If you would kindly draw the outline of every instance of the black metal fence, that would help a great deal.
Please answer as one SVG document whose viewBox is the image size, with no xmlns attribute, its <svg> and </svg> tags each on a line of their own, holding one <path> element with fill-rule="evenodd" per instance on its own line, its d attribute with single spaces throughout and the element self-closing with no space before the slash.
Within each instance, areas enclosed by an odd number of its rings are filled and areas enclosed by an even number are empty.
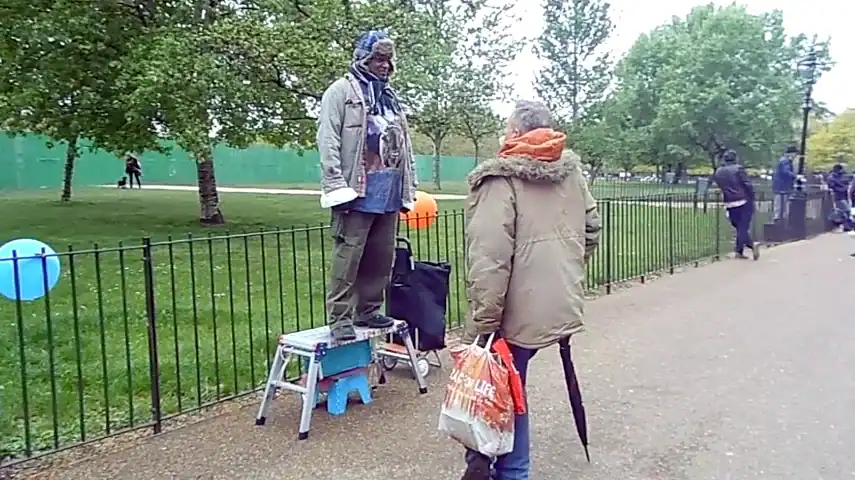
<svg viewBox="0 0 855 480">
<path fill-rule="evenodd" d="M 278 230 L 155 239 L 145 238 L 132 243 L 80 249 L 70 246 L 59 254 L 63 268 L 59 283 L 45 298 L 31 302 L 0 301 L 0 461 L 11 463 L 133 429 L 145 428 L 157 433 L 167 419 L 255 391 L 263 384 L 278 334 L 324 325 L 329 232 L 327 224 Z M 700 196 L 692 192 L 627 197 L 599 202 L 603 228 L 601 245 L 588 265 L 587 289 L 609 294 L 613 285 L 659 272 L 672 272 L 680 266 L 719 256 L 731 248 L 732 231 L 715 194 Z M 410 238 L 417 258 L 452 263 L 448 323 L 456 327 L 466 317 L 464 226 L 463 211 L 442 212 L 430 228 L 410 232 L 403 223 L 400 232 Z M 772 202 L 762 197 L 758 200 L 757 227 L 767 221 Z"/>
</svg>

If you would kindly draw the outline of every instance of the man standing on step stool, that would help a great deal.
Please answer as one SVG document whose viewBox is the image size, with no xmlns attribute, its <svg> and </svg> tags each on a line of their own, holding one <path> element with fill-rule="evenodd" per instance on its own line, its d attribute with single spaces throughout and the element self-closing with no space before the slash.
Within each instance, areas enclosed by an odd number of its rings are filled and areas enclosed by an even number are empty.
<svg viewBox="0 0 855 480">
<path fill-rule="evenodd" d="M 394 322 L 380 312 L 391 273 L 399 212 L 413 209 L 416 183 L 414 158 L 405 115 L 395 94 L 387 82 L 394 71 L 394 44 L 384 31 L 370 31 L 359 39 L 354 50 L 353 61 L 346 75 L 333 83 L 323 94 L 318 121 L 317 141 L 321 164 L 321 206 L 332 210 L 331 226 L 333 238 L 332 260 L 327 298 L 328 322 L 335 340 L 346 341 L 356 338 L 354 327 L 387 328 Z"/>
</svg>

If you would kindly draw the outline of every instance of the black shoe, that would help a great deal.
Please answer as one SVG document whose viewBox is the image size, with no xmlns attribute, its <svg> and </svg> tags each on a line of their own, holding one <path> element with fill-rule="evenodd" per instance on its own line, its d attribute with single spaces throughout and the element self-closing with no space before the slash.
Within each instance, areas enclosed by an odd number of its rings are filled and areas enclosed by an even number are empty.
<svg viewBox="0 0 855 480">
<path fill-rule="evenodd" d="M 394 323 L 393 319 L 381 314 L 377 313 L 366 317 L 361 318 L 354 322 L 354 325 L 358 327 L 374 329 L 382 329 L 392 327 Z"/>
<path fill-rule="evenodd" d="M 491 474 L 490 461 L 486 456 L 479 455 L 467 464 L 467 468 L 460 480 L 491 480 Z"/>
<path fill-rule="evenodd" d="M 345 342 L 355 340 L 357 337 L 353 325 L 348 324 L 344 324 L 334 325 L 330 327 L 332 336 L 335 341 L 341 342 Z"/>
<path fill-rule="evenodd" d="M 734 257 L 737 259 L 743 259 L 741 260 L 748 259 L 748 257 L 743 253 L 738 252 L 734 254 Z"/>
</svg>

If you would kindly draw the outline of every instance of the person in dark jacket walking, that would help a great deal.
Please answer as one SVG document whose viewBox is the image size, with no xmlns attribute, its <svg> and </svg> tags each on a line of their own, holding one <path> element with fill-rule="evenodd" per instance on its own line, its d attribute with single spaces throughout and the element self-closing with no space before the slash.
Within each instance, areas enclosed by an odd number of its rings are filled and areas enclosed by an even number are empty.
<svg viewBox="0 0 855 480">
<path fill-rule="evenodd" d="M 843 164 L 837 163 L 833 167 L 831 172 L 827 179 L 827 184 L 832 194 L 834 205 L 834 209 L 831 215 L 831 221 L 838 226 L 842 226 L 846 232 L 852 231 L 855 226 L 855 222 L 853 222 L 849 197 L 849 186 L 851 182 L 847 175 Z"/>
<path fill-rule="evenodd" d="M 125 172 L 128 177 L 130 184 L 130 188 L 133 188 L 135 178 L 138 188 L 141 188 L 141 184 L 140 179 L 141 179 L 142 169 L 141 164 L 137 156 L 130 154 L 125 157 Z"/>
<path fill-rule="evenodd" d="M 784 155 L 780 158 L 772 175 L 772 184 L 774 193 L 773 208 L 773 217 L 774 221 L 778 221 L 787 217 L 789 198 L 793 191 L 796 178 L 793 161 L 798 152 L 795 146 L 790 145 L 786 149 Z"/>
<path fill-rule="evenodd" d="M 755 195 L 754 189 L 743 166 L 739 164 L 736 152 L 729 150 L 722 155 L 723 165 L 718 168 L 712 178 L 722 192 L 724 205 L 729 219 L 736 231 L 735 254 L 737 258 L 747 258 L 744 254 L 744 247 L 751 248 L 754 261 L 758 259 L 760 255 L 759 247 L 753 241 L 750 234 L 751 221 L 753 216 Z"/>
</svg>

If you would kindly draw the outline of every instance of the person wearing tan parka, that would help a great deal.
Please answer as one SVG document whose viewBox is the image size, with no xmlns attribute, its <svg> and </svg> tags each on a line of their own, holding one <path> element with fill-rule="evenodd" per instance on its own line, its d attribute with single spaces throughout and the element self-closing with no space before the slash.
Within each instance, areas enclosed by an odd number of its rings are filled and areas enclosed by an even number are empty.
<svg viewBox="0 0 855 480">
<path fill-rule="evenodd" d="M 551 112 L 540 102 L 523 101 L 518 103 L 509 119 L 503 145 L 495 158 L 482 162 L 468 176 L 469 192 L 466 211 L 467 287 L 469 310 L 463 341 L 470 342 L 496 332 L 510 344 L 516 367 L 525 383 L 528 363 L 537 351 L 581 331 L 583 327 L 585 265 L 597 246 L 601 227 L 596 202 L 590 192 L 577 155 L 565 147 L 566 135 L 555 129 Z M 515 442 L 513 452 L 494 460 L 492 478 L 500 480 L 528 480 L 530 468 L 528 414 L 515 418 Z M 489 480 L 492 460 L 474 451 L 467 451 L 467 472 L 462 479 Z"/>
</svg>

